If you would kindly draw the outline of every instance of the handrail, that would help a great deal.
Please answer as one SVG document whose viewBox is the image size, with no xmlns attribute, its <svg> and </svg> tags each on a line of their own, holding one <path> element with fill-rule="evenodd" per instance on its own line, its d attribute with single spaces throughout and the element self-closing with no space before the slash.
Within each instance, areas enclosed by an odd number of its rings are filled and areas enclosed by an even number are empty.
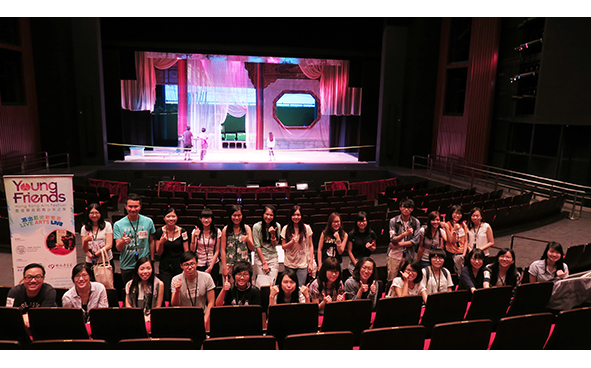
<svg viewBox="0 0 591 368">
<path fill-rule="evenodd" d="M 35 152 L 22 155 L 8 157 L 0 159 L 0 175 L 3 175 L 5 171 L 13 169 L 19 169 L 15 172 L 22 174 L 26 174 L 28 172 L 38 170 L 44 167 L 46 173 L 49 173 L 51 167 L 66 165 L 68 173 L 70 170 L 70 164 L 69 153 L 63 153 L 51 155 L 51 156 L 46 152 Z M 50 165 L 50 158 L 62 157 L 60 156 L 65 156 L 65 160 Z M 14 161 L 9 164 L 3 164 L 7 161 Z"/>
<path fill-rule="evenodd" d="M 434 155 L 429 155 L 428 157 L 418 156 L 413 156 L 412 163 L 412 171 L 416 168 L 423 167 L 429 171 L 429 178 L 434 171 L 448 175 L 450 184 L 454 177 L 471 177 L 471 185 L 473 188 L 475 180 L 479 180 L 483 181 L 487 184 L 493 182 L 495 191 L 500 185 L 510 190 L 518 188 L 522 194 L 527 190 L 531 190 L 534 194 L 551 198 L 555 191 L 563 192 L 568 202 L 568 196 L 572 196 L 572 209 L 569 218 L 573 220 L 579 218 L 575 216 L 577 204 L 580 203 L 579 216 L 582 214 L 584 202 L 587 191 L 591 191 L 591 187 L 570 183 L 519 172 L 476 163 L 469 163 L 464 160 Z M 427 161 L 425 164 L 417 163 L 419 159 Z M 444 165 L 444 168 L 438 167 L 437 163 Z M 494 181 L 490 180 L 490 176 L 494 176 Z M 519 187 L 514 186 L 516 182 Z"/>
<path fill-rule="evenodd" d="M 551 242 L 549 240 L 545 240 L 528 237 L 517 235 L 511 235 L 511 243 L 510 248 L 513 249 L 514 239 L 515 238 L 519 238 L 528 240 L 542 242 L 547 243 Z"/>
</svg>

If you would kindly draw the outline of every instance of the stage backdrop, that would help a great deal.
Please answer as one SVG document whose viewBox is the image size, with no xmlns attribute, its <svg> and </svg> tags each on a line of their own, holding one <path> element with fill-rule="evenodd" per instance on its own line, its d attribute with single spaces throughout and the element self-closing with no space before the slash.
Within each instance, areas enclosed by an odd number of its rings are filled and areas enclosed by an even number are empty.
<svg viewBox="0 0 591 368">
<path fill-rule="evenodd" d="M 13 262 L 14 285 L 18 284 L 21 280 L 24 267 L 30 263 L 41 263 L 46 270 L 45 282 L 55 287 L 72 287 L 71 270 L 77 264 L 75 228 L 73 204 L 73 192 L 72 175 L 5 175 L 4 180 L 9 216 Z"/>
</svg>

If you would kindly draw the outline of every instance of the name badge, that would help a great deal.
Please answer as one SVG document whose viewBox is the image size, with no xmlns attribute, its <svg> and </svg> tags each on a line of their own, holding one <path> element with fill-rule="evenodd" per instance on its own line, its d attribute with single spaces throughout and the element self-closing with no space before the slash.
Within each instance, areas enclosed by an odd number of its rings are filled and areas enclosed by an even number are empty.
<svg viewBox="0 0 591 368">
<path fill-rule="evenodd" d="M 138 237 L 140 239 L 147 239 L 148 237 L 148 232 L 147 230 L 137 231 Z"/>
<path fill-rule="evenodd" d="M 187 241 L 188 239 L 188 234 L 185 232 L 183 232 L 182 235 L 183 241 Z"/>
</svg>

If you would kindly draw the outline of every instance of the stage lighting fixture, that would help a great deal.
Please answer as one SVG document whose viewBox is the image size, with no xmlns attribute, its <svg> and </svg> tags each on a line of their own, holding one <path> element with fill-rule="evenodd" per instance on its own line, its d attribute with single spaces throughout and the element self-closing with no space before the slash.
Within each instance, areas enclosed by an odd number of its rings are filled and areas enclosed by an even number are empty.
<svg viewBox="0 0 591 368">
<path fill-rule="evenodd" d="M 275 183 L 275 186 L 278 187 L 288 187 L 288 183 L 285 181 L 279 181 Z"/>
<path fill-rule="evenodd" d="M 296 183 L 296 190 L 308 190 L 308 183 Z"/>
</svg>

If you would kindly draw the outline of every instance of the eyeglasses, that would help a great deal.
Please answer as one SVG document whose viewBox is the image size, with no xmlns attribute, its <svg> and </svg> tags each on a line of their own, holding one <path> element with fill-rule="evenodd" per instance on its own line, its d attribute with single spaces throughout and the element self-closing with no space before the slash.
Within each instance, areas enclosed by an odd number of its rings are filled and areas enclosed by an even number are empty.
<svg viewBox="0 0 591 368">
<path fill-rule="evenodd" d="M 250 277 L 250 276 L 249 272 L 245 271 L 244 272 L 238 273 L 235 275 L 235 278 L 246 278 Z"/>
<path fill-rule="evenodd" d="M 31 276 L 33 275 L 28 275 L 23 278 L 27 281 L 30 281 L 34 279 L 37 281 L 41 281 L 44 277 L 43 275 L 39 275 Z"/>
<path fill-rule="evenodd" d="M 89 278 L 89 274 L 85 273 L 86 274 L 79 274 L 74 277 L 74 280 L 86 279 Z"/>
<path fill-rule="evenodd" d="M 194 267 L 198 264 L 197 263 L 193 261 L 191 262 L 186 262 L 181 265 L 183 267 Z"/>
</svg>

